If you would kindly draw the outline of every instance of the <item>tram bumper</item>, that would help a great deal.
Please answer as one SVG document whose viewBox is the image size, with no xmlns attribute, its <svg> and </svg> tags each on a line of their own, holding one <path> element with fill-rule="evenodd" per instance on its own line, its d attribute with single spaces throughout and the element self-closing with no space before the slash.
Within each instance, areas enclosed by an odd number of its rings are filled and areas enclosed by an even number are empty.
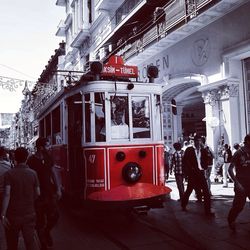
<svg viewBox="0 0 250 250">
<path fill-rule="evenodd" d="M 123 206 L 127 207 L 146 206 L 150 208 L 155 208 L 162 207 L 164 202 L 172 190 L 168 187 L 163 186 L 159 186 L 148 183 L 137 183 L 132 185 L 126 186 L 127 185 L 122 185 L 115 187 L 110 190 L 106 191 L 99 191 L 91 193 L 88 197 L 88 201 L 92 203 L 101 203 L 107 205 L 111 205 L 116 207 Z"/>
</svg>

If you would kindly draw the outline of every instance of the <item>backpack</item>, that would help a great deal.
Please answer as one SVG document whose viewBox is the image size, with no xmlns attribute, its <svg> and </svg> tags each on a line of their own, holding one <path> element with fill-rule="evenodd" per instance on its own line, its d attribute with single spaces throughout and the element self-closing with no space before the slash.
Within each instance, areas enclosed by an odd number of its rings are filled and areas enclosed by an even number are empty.
<svg viewBox="0 0 250 250">
<path fill-rule="evenodd" d="M 230 163 L 232 158 L 232 153 L 231 149 L 227 149 L 225 153 L 224 154 L 224 162 L 226 163 Z M 227 154 L 227 158 L 226 156 Z"/>
<path fill-rule="evenodd" d="M 240 161 L 240 165 L 246 167 L 250 166 L 250 154 L 246 152 L 243 148 L 238 149 L 241 151 Z"/>
<path fill-rule="evenodd" d="M 214 157 L 209 147 L 207 145 L 206 149 L 207 155 L 207 162 L 208 166 L 213 165 L 213 161 Z"/>
</svg>

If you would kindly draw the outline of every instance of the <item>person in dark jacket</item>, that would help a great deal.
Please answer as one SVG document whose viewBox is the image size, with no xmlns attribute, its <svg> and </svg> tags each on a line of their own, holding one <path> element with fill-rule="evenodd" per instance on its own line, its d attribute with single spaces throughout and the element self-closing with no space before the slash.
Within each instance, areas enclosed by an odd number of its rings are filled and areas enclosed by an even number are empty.
<svg viewBox="0 0 250 250">
<path fill-rule="evenodd" d="M 2 203 L 4 192 L 4 176 L 7 171 L 11 169 L 11 165 L 10 162 L 5 159 L 7 159 L 7 155 L 6 150 L 2 145 L 0 148 L 0 212 L 2 207 Z M 0 250 L 3 248 L 1 247 L 4 241 L 4 230 L 2 225 L 0 222 Z"/>
<path fill-rule="evenodd" d="M 41 194 L 39 198 L 36 202 L 36 209 L 37 219 L 36 226 L 39 239 L 43 250 L 45 250 L 49 247 L 53 246 L 53 240 L 51 235 L 51 231 L 57 223 L 59 216 L 58 205 L 58 201 L 61 197 L 61 189 L 60 182 L 56 174 L 53 159 L 49 153 L 47 148 L 48 146 L 48 141 L 44 137 L 39 137 L 36 142 L 36 146 L 37 150 L 35 154 L 30 157 L 27 162 L 30 168 L 36 171 L 40 184 Z"/>
<path fill-rule="evenodd" d="M 188 147 L 185 151 L 183 161 L 184 169 L 185 173 L 188 177 L 188 181 L 187 188 L 184 194 L 182 199 L 181 204 L 183 211 L 186 211 L 186 207 L 188 203 L 191 194 L 193 190 L 202 190 L 204 198 L 204 205 L 205 215 L 210 216 L 215 215 L 211 211 L 211 204 L 210 195 L 208 187 L 205 176 L 203 171 L 208 168 L 207 161 L 207 154 L 205 150 L 202 146 L 201 136 L 195 136 L 194 141 L 194 147 Z"/>
<path fill-rule="evenodd" d="M 228 171 L 229 175 L 234 182 L 234 190 L 235 194 L 233 202 L 232 207 L 229 212 L 228 217 L 228 221 L 229 227 L 233 230 L 235 230 L 235 221 L 238 216 L 243 209 L 245 205 L 247 196 L 250 200 L 250 134 L 247 134 L 244 139 L 244 145 L 235 152 L 231 160 Z"/>
<path fill-rule="evenodd" d="M 164 147 L 164 171 L 165 181 L 167 181 L 169 177 L 170 166 L 170 162 L 168 161 L 170 161 L 169 157 L 170 159 L 169 149 L 165 144 Z"/>
<path fill-rule="evenodd" d="M 1 208 L 2 201 L 4 190 L 4 175 L 7 171 L 11 169 L 11 165 L 9 161 L 6 160 L 7 156 L 5 148 L 1 146 L 0 149 L 0 210 Z"/>
<path fill-rule="evenodd" d="M 28 152 L 24 147 L 20 147 L 15 150 L 15 167 L 12 169 L 6 172 L 4 180 L 5 180 L 5 189 L 1 215 L 2 222 L 5 228 L 6 239 L 7 243 L 8 250 L 18 250 L 18 240 L 19 232 L 21 231 L 25 242 L 26 250 L 32 250 L 36 249 L 35 240 L 35 225 L 36 217 L 34 204 L 36 199 L 40 194 L 39 183 L 38 178 L 36 172 L 30 169 L 25 163 L 28 156 Z"/>
<path fill-rule="evenodd" d="M 173 154 L 172 158 L 170 171 L 172 172 L 173 171 L 175 175 L 175 178 L 177 186 L 179 193 L 180 200 L 182 199 L 184 192 L 184 179 L 185 177 L 183 169 L 184 169 L 183 164 L 183 162 L 184 150 L 182 150 L 181 143 L 177 142 L 173 144 L 175 151 Z"/>
<path fill-rule="evenodd" d="M 222 167 L 223 173 L 223 187 L 226 188 L 228 187 L 228 169 L 231 161 L 232 155 L 232 153 L 229 145 L 227 144 L 225 144 L 224 147 L 223 155 L 224 163 Z"/>
</svg>

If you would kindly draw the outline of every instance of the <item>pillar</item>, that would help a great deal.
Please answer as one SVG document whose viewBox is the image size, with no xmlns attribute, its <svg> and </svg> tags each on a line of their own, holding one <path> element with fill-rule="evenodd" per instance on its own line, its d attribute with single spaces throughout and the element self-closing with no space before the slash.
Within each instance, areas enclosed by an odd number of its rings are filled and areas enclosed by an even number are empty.
<svg viewBox="0 0 250 250">
<path fill-rule="evenodd" d="M 208 145 L 216 152 L 217 150 L 218 141 L 219 141 L 221 135 L 219 117 L 220 117 L 219 112 L 219 101 L 220 95 L 217 90 L 212 90 L 214 91 L 209 91 L 201 93 L 204 100 L 205 107 L 205 111 L 206 131 L 206 140 Z"/>
<path fill-rule="evenodd" d="M 240 142 L 240 127 L 239 104 L 239 98 L 238 100 L 239 92 L 239 84 L 237 80 L 233 79 L 226 79 L 222 81 L 224 82 L 219 82 L 218 85 L 214 85 L 214 89 L 208 89 L 203 91 L 202 95 L 204 100 L 206 113 L 206 123 L 207 139 L 207 143 L 217 152 L 218 146 L 222 135 L 224 138 L 224 142 L 232 146 L 236 142 Z M 218 120 L 218 124 L 216 124 L 217 118 Z"/>
<path fill-rule="evenodd" d="M 173 131 L 174 132 L 173 135 L 173 142 L 177 142 L 180 137 L 181 139 L 183 135 L 182 132 L 182 114 L 183 108 L 184 106 L 179 103 L 176 104 L 177 108 L 177 113 L 176 115 L 172 115 L 172 119 L 173 125 L 172 127 L 174 128 Z"/>
<path fill-rule="evenodd" d="M 234 143 L 239 142 L 240 138 L 240 124 L 238 95 L 239 91 L 239 85 L 229 81 L 227 86 L 226 86 L 222 89 L 220 101 L 221 101 L 221 108 L 220 113 L 221 117 L 220 119 L 224 129 L 227 136 L 225 139 L 225 143 L 227 143 L 232 146 Z"/>
</svg>

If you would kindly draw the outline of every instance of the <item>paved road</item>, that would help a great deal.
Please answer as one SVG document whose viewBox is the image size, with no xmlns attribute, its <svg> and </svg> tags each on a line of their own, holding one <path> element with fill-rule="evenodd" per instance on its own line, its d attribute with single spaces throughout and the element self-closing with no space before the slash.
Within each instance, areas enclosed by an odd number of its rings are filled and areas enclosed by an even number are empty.
<svg viewBox="0 0 250 250">
<path fill-rule="evenodd" d="M 109 213 L 96 216 L 76 209 L 73 210 L 61 209 L 61 217 L 59 222 L 53 233 L 54 239 L 54 250 L 84 250 L 82 249 L 104 250 L 128 249 L 135 250 L 188 249 L 210 250 L 225 249 L 229 250 L 250 249 L 250 207 L 248 202 L 244 210 L 239 217 L 237 225 L 237 231 L 235 234 L 228 228 L 226 219 L 229 210 L 231 206 L 234 193 L 232 183 L 230 183 L 228 188 L 223 188 L 221 184 L 212 184 L 212 206 L 215 213 L 215 218 L 208 218 L 204 217 L 202 204 L 197 203 L 194 196 L 191 197 L 188 207 L 188 212 L 181 211 L 178 199 L 178 194 L 173 176 L 167 183 L 173 190 L 171 194 L 171 198 L 165 204 L 164 208 L 150 210 L 147 216 L 134 216 L 132 219 L 124 216 Z M 20 250 L 25 249 L 21 245 Z"/>
</svg>

